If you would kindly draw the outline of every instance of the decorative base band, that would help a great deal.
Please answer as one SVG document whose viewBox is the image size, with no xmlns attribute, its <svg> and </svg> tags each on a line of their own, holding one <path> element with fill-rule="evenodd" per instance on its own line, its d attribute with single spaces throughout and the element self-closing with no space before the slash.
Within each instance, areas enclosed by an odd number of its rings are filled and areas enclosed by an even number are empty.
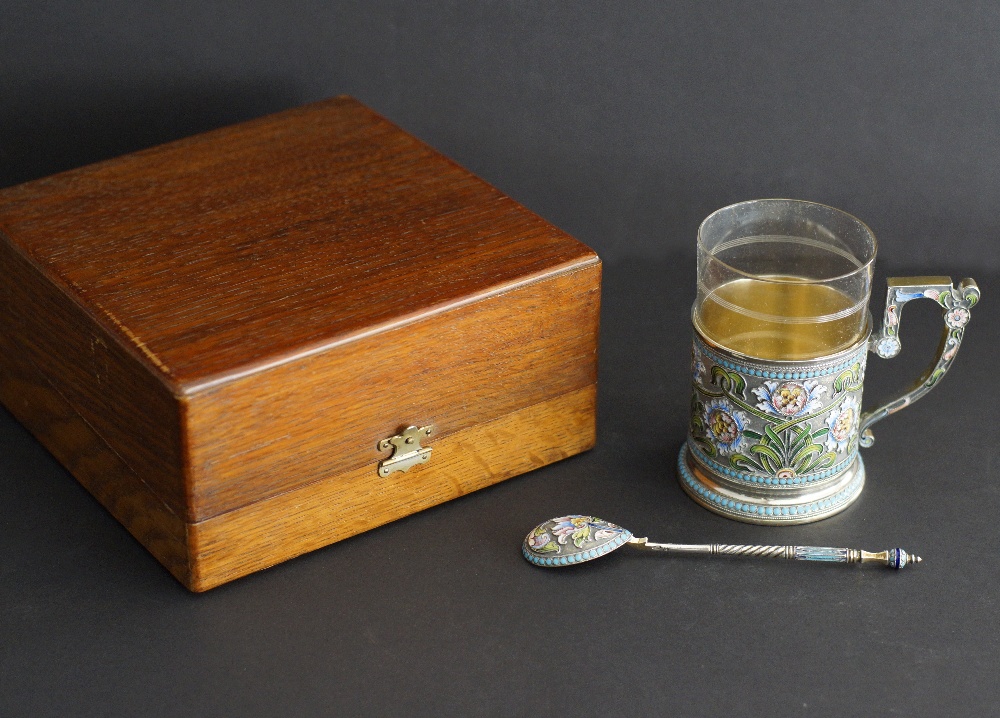
<svg viewBox="0 0 1000 718">
<path fill-rule="evenodd" d="M 864 486 L 865 474 L 864 464 L 860 456 L 835 480 L 818 487 L 806 487 L 797 491 L 771 491 L 736 485 L 713 473 L 697 461 L 685 442 L 678 458 L 679 481 L 682 487 L 695 501 L 711 511 L 732 519 L 750 523 L 770 525 L 787 525 L 814 522 L 838 513 L 846 508 L 858 498 Z"/>
</svg>

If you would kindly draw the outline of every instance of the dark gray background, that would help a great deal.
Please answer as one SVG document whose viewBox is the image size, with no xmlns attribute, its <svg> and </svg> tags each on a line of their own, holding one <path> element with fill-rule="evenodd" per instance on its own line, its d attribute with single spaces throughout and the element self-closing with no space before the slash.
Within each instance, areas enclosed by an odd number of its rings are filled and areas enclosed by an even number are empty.
<svg viewBox="0 0 1000 718">
<path fill-rule="evenodd" d="M 606 261 L 598 449 L 199 596 L 187 594 L 7 413 L 0 409 L 0 715 L 603 715 L 988 715 L 997 713 L 998 431 L 994 349 L 1000 336 L 992 289 L 1000 264 L 996 247 L 1000 133 L 1000 6 L 993 3 L 342 2 L 146 3 L 0 3 L 0 187 L 331 95 L 352 94 L 597 249 Z M 865 453 L 870 483 L 857 506 L 821 524 L 785 529 L 756 528 L 715 517 L 683 497 L 671 468 L 687 425 L 689 332 L 686 316 L 694 294 L 693 236 L 701 218 L 720 205 L 759 196 L 788 196 L 830 203 L 863 217 L 881 238 L 879 272 L 973 275 L 985 292 L 950 378 L 923 402 L 877 427 L 878 443 Z M 659 540 L 905 546 L 927 559 L 914 571 L 623 555 L 561 573 L 531 568 L 519 557 L 518 544 L 535 522 L 570 511 L 592 512 Z M 904 355 L 891 363 L 872 360 L 866 404 L 901 388 L 930 357 L 939 320 L 932 305 L 906 309 Z"/>
</svg>

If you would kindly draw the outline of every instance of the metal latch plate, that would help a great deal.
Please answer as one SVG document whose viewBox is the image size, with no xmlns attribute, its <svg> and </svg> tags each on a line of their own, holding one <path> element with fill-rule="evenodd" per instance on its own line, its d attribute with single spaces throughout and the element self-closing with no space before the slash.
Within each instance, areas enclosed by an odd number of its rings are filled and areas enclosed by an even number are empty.
<svg viewBox="0 0 1000 718">
<path fill-rule="evenodd" d="M 386 477 L 396 471 L 406 472 L 414 466 L 428 461 L 432 452 L 432 447 L 421 447 L 421 441 L 431 436 L 436 429 L 433 425 L 420 427 L 410 426 L 397 435 L 389 437 L 378 442 L 377 447 L 378 451 L 386 451 L 393 448 L 393 455 L 378 463 L 378 472 L 380 476 Z"/>
</svg>

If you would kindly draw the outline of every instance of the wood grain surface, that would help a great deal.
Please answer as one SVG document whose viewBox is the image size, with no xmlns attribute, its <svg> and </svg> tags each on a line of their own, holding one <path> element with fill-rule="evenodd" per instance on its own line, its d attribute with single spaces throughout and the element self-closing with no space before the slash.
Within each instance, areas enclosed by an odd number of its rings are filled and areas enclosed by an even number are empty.
<svg viewBox="0 0 1000 718">
<path fill-rule="evenodd" d="M 353 99 L 342 97 L 298 108 L 0 191 L 0 231 L 128 348 L 179 395 L 205 384 L 286 360 L 337 341 L 515 284 L 594 257 L 594 252 Z"/>
<path fill-rule="evenodd" d="M 591 448 L 595 441 L 595 384 L 427 443 L 434 448 L 430 461 L 405 473 L 397 472 L 383 479 L 366 466 L 271 498 L 190 526 L 194 570 L 188 588 L 201 591 L 373 528 Z"/>
<path fill-rule="evenodd" d="M 0 332 L 16 340 L 17 352 L 34 364 L 87 425 L 174 512 L 182 517 L 187 513 L 186 480 L 187 469 L 181 433 L 181 403 L 146 365 L 140 362 L 79 304 L 72 301 L 19 252 L 16 246 L 0 241 Z"/>
<path fill-rule="evenodd" d="M 0 401 L 98 501 L 185 586 L 191 586 L 193 579 L 191 569 L 193 562 L 188 541 L 188 524 L 168 507 L 101 437 L 33 363 L 24 347 L 16 343 L 11 333 L 0 331 Z"/>
<path fill-rule="evenodd" d="M 601 263 L 592 251 L 351 98 L 336 98 L 0 191 L 0 332 L 6 334 L 2 400 L 101 502 L 190 588 L 206 587 L 455 496 L 592 445 L 600 296 Z M 376 443 L 409 424 L 436 424 L 435 442 L 447 448 L 474 435 L 487 442 L 513 427 L 541 432 L 523 442 L 447 460 L 440 475 L 421 468 L 429 489 L 378 477 Z M 287 520 L 282 497 L 322 495 L 333 502 Z M 266 548 L 267 526 L 282 527 L 281 547 Z M 254 546 L 259 558 L 244 555 L 242 545 Z"/>
<path fill-rule="evenodd" d="M 318 479 L 365 467 L 375 476 L 377 462 L 388 454 L 376 451 L 376 443 L 408 425 L 436 425 L 439 438 L 595 383 L 601 265 L 589 264 L 577 271 L 559 275 L 382 333 L 375 334 L 263 372 L 222 384 L 186 397 L 185 431 L 190 468 L 187 520 L 199 521 Z"/>
</svg>

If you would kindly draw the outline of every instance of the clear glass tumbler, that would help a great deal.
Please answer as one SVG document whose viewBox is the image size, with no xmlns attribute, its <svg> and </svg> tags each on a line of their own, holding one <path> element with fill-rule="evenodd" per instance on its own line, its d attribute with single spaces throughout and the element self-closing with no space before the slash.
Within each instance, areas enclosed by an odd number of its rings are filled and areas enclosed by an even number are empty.
<svg viewBox="0 0 1000 718">
<path fill-rule="evenodd" d="M 864 223 L 845 212 L 817 203 L 780 199 L 739 203 L 716 211 L 703 222 L 698 232 L 698 293 L 693 315 L 696 327 L 709 340 L 738 354 L 770 360 L 807 360 L 829 355 L 856 344 L 866 334 L 873 265 L 876 253 L 876 237 Z"/>
</svg>

